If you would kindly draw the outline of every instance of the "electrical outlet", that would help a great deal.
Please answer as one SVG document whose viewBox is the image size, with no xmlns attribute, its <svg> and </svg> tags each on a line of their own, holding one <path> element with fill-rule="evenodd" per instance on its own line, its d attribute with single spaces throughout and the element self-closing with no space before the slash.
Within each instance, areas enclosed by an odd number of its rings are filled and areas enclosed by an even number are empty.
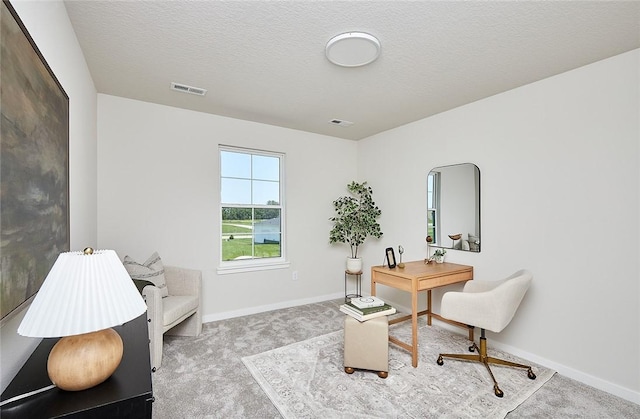
<svg viewBox="0 0 640 419">
<path fill-rule="evenodd" d="M 297 271 L 293 271 L 292 275 L 292 279 L 293 281 L 297 281 L 298 279 L 298 273 Z"/>
</svg>

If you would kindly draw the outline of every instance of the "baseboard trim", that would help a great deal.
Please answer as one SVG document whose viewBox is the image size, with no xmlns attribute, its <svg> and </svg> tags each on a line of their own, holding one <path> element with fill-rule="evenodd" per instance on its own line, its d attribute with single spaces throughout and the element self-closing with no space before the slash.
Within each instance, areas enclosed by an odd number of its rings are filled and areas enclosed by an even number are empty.
<svg viewBox="0 0 640 419">
<path fill-rule="evenodd" d="M 514 355 L 551 369 L 564 376 L 619 397 L 636 404 L 640 404 L 640 393 L 613 383 L 607 381 L 559 363 L 547 359 L 521 349 L 492 340 L 491 345 Z M 459 334 L 466 335 L 467 331 L 443 322 L 438 322 L 438 325 Z M 389 301 L 399 311 L 405 313 L 410 313 L 411 309 Z M 476 336 L 479 333 L 477 328 Z"/>
</svg>

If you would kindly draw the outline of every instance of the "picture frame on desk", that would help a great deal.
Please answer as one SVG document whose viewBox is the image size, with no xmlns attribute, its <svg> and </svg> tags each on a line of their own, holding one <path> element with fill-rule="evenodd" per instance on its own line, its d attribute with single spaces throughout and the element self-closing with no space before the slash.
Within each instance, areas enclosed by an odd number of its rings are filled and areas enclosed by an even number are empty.
<svg viewBox="0 0 640 419">
<path fill-rule="evenodd" d="M 392 247 L 388 247 L 385 251 L 386 258 L 387 262 L 387 266 L 391 269 L 395 268 L 397 264 L 396 263 L 395 255 L 394 250 Z"/>
</svg>

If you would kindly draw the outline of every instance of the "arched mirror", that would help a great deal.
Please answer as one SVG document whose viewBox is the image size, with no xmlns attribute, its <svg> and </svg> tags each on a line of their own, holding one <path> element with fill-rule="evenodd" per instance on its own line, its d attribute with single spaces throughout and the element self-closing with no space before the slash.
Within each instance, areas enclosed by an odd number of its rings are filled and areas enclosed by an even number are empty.
<svg viewBox="0 0 640 419">
<path fill-rule="evenodd" d="M 454 165 L 437 167 L 429 172 L 427 180 L 427 234 L 433 238 L 432 246 L 475 252 L 480 252 L 481 245 L 480 226 L 480 169 L 474 164 L 466 163 Z"/>
</svg>

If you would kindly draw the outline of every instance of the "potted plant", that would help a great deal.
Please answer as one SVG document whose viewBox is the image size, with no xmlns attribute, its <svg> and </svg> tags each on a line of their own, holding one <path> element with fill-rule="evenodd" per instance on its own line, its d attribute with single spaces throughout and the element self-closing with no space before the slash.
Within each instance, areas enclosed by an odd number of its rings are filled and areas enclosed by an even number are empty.
<svg viewBox="0 0 640 419">
<path fill-rule="evenodd" d="M 356 273 L 362 271 L 362 261 L 358 254 L 358 249 L 369 236 L 379 238 L 383 235 L 379 223 L 375 220 L 381 215 L 381 211 L 376 205 L 372 198 L 372 188 L 367 186 L 367 182 L 359 183 L 354 181 L 347 185 L 350 195 L 344 196 L 332 201 L 336 215 L 329 220 L 333 222 L 333 227 L 330 232 L 330 243 L 345 243 L 350 246 L 351 257 L 347 259 L 347 271 Z"/>
<path fill-rule="evenodd" d="M 436 262 L 437 263 L 443 263 L 444 261 L 444 257 L 446 253 L 446 250 L 444 249 L 438 249 L 434 251 L 433 258 Z"/>
</svg>

